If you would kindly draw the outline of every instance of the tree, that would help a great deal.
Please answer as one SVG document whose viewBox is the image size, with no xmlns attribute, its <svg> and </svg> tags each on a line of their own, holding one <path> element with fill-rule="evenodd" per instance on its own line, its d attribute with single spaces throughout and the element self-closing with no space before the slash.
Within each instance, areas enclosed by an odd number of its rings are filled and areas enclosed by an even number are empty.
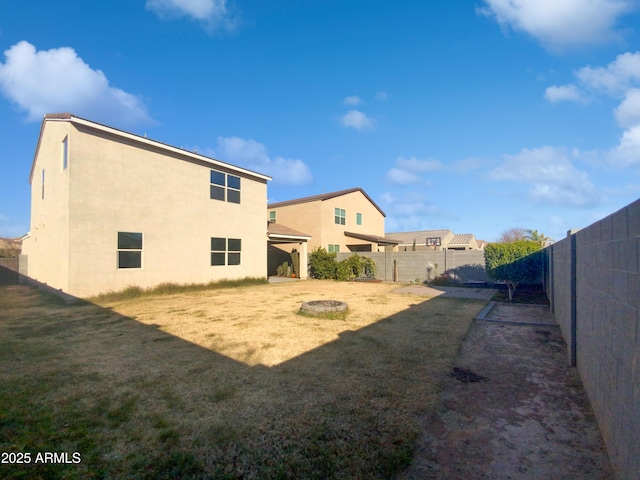
<svg viewBox="0 0 640 480">
<path fill-rule="evenodd" d="M 503 231 L 497 241 L 499 243 L 511 243 L 516 241 L 523 240 L 527 239 L 528 233 L 530 231 L 520 227 L 516 227 L 505 231 Z"/>
<path fill-rule="evenodd" d="M 486 246 L 485 251 L 485 268 L 489 276 L 496 280 L 503 281 L 507 286 L 510 301 L 513 299 L 513 294 L 520 283 L 527 282 L 535 282 L 541 279 L 543 260 L 542 246 L 537 242 L 530 240 L 520 240 L 508 243 L 493 243 Z"/>
<path fill-rule="evenodd" d="M 528 239 L 537 243 L 542 247 L 546 247 L 555 241 L 551 238 L 546 236 L 541 232 L 539 234 L 537 230 L 528 230 L 527 240 Z"/>
</svg>

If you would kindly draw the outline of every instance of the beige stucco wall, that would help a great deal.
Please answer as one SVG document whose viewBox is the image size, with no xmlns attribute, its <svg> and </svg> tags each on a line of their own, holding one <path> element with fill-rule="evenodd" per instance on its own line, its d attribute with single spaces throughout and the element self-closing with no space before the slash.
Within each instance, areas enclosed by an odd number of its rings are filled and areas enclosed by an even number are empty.
<svg viewBox="0 0 640 480">
<path fill-rule="evenodd" d="M 309 252 L 318 247 L 328 248 L 329 244 L 340 245 L 340 252 L 350 251 L 347 245 L 364 244 L 368 242 L 345 236 L 345 231 L 369 235 L 384 236 L 384 217 L 376 207 L 358 190 L 347 194 L 321 201 L 320 200 L 278 207 L 268 211 L 276 211 L 276 222 L 313 236 L 308 243 Z M 335 208 L 345 209 L 346 219 L 345 225 L 335 224 Z M 356 225 L 356 213 L 361 213 L 363 217 L 362 225 Z"/>
<path fill-rule="evenodd" d="M 234 170 L 227 172 L 241 177 L 241 205 L 209 199 L 210 169 L 224 169 L 199 163 L 188 157 L 74 124 L 70 126 L 68 179 L 69 183 L 68 208 L 68 250 L 60 244 L 29 255 L 29 274 L 40 281 L 45 281 L 74 295 L 84 297 L 111 290 L 119 290 L 131 285 L 150 287 L 164 282 L 185 283 L 204 283 L 225 278 L 265 277 L 267 266 L 266 227 L 264 220 L 266 208 L 266 181 L 244 175 Z M 117 236 L 118 232 L 141 232 L 143 236 L 142 269 L 117 269 Z M 242 238 L 241 266 L 210 266 L 210 241 L 211 237 Z M 68 260 L 68 282 L 48 281 L 49 259 L 64 251 Z M 49 122 L 45 136 L 47 144 L 60 123 L 69 126 L 69 122 Z"/>
<path fill-rule="evenodd" d="M 68 223 L 69 199 L 68 191 L 69 181 L 69 168 L 62 169 L 62 143 L 65 137 L 71 134 L 70 124 L 61 122 L 47 124 L 46 133 L 41 140 L 37 156 L 34 161 L 31 183 L 31 205 L 30 236 L 23 241 L 22 253 L 30 259 L 29 275 L 39 281 L 59 289 L 67 290 L 69 277 L 68 258 L 64 253 L 69 248 Z M 45 190 L 43 199 L 42 192 L 42 173 L 43 169 L 45 173 Z"/>
</svg>

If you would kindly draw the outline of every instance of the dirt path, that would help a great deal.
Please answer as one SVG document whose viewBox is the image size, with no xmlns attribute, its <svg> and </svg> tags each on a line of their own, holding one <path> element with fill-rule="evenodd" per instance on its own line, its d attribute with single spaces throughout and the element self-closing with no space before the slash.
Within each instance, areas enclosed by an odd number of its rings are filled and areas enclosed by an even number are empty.
<svg viewBox="0 0 640 480">
<path fill-rule="evenodd" d="M 596 422 L 576 370 L 566 366 L 566 347 L 559 330 L 547 309 L 534 306 L 501 305 L 488 313 L 485 320 L 475 320 L 458 357 L 453 374 L 443 379 L 442 410 L 435 416 L 425 420 L 425 430 L 417 449 L 412 466 L 398 478 L 409 479 L 502 479 L 605 480 L 613 477 Z"/>
</svg>

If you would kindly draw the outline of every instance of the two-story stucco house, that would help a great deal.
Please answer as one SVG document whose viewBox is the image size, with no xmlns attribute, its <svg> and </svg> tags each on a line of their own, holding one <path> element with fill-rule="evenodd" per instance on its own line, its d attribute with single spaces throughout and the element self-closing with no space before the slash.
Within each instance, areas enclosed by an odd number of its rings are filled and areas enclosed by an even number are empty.
<svg viewBox="0 0 640 480">
<path fill-rule="evenodd" d="M 42 125 L 31 172 L 31 228 L 23 243 L 23 254 L 28 257 L 28 277 L 76 296 L 85 297 L 130 286 L 151 287 L 164 282 L 185 283 L 205 283 L 216 280 L 267 276 L 267 231 L 264 217 L 267 200 L 267 182 L 270 177 L 172 146 L 67 114 L 45 115 Z"/>
<path fill-rule="evenodd" d="M 307 243 L 310 250 L 321 246 L 331 252 L 374 252 L 386 246 L 393 246 L 398 243 L 384 236 L 384 221 L 386 214 L 360 187 L 269 204 L 267 208 L 270 222 L 280 223 L 294 229 L 308 233 L 311 238 Z"/>
</svg>

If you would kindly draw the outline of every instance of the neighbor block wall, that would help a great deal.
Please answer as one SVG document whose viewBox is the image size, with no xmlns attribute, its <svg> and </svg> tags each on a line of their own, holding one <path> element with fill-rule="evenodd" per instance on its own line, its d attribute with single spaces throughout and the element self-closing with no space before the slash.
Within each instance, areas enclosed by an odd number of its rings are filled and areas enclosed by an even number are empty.
<svg viewBox="0 0 640 480">
<path fill-rule="evenodd" d="M 570 252 L 572 237 L 575 243 L 575 295 L 573 307 L 575 311 L 575 357 L 578 370 L 588 394 L 618 479 L 633 480 L 640 479 L 640 204 L 640 199 L 626 207 L 555 244 L 548 248 L 552 274 L 548 292 L 555 315 L 570 345 L 571 319 L 571 277 Z"/>
<path fill-rule="evenodd" d="M 415 281 L 424 282 L 428 276 L 427 266 L 430 262 L 434 266 L 430 274 L 432 279 L 445 273 L 461 281 L 490 281 L 485 270 L 484 250 L 473 250 L 463 251 L 449 250 L 447 251 L 366 252 L 359 254 L 372 258 L 376 264 L 376 277 L 381 280 L 391 281 L 396 280 L 400 282 L 411 282 Z M 354 254 L 348 252 L 340 253 L 336 256 L 338 261 Z M 394 262 L 396 262 L 398 274 L 398 278 L 394 280 Z"/>
</svg>

